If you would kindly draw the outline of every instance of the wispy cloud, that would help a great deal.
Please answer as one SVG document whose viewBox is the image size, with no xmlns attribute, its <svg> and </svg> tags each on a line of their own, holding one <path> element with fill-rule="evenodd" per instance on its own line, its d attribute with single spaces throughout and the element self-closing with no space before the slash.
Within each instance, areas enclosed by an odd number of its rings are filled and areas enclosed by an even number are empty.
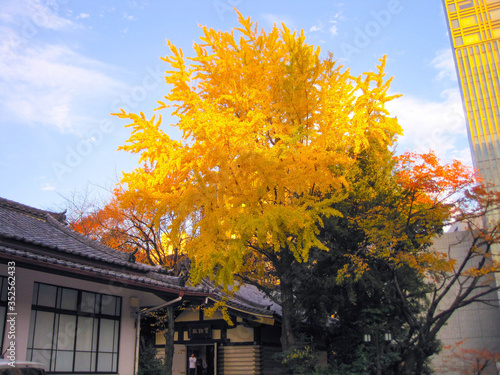
<svg viewBox="0 0 500 375">
<path fill-rule="evenodd" d="M 435 58 L 431 61 L 431 65 L 438 71 L 437 80 L 447 79 L 451 79 L 452 81 L 456 81 L 457 77 L 454 60 L 453 53 L 450 49 L 446 49 L 438 52 Z"/>
<path fill-rule="evenodd" d="M 88 18 L 91 16 L 87 13 L 81 13 L 75 18 L 78 19 L 83 19 Z"/>
<path fill-rule="evenodd" d="M 57 188 L 55 186 L 49 183 L 45 183 L 41 185 L 41 190 L 44 191 L 53 191 Z"/>
<path fill-rule="evenodd" d="M 339 25 L 338 27 L 339 22 L 343 17 L 341 9 L 331 17 L 326 17 L 322 20 L 317 20 L 315 24 L 309 28 L 309 32 L 319 32 L 325 35 L 328 35 L 333 38 L 337 36 L 339 32 Z M 326 23 L 326 28 L 325 26 Z"/>
<path fill-rule="evenodd" d="M 288 16 L 284 15 L 271 14 L 267 13 L 269 14 L 262 14 L 261 16 L 268 24 L 268 26 L 276 25 L 276 26 L 280 27 L 282 23 L 286 25 L 287 27 L 291 29 L 295 29 L 294 23 L 292 19 Z"/>
<path fill-rule="evenodd" d="M 458 89 L 447 89 L 442 94 L 442 101 L 429 101 L 424 99 L 406 96 L 388 103 L 387 107 L 392 116 L 397 116 L 398 120 L 404 131 L 404 136 L 399 140 L 398 152 L 410 151 L 423 152 L 434 150 L 439 157 L 445 160 L 459 159 L 471 166 L 471 159 L 467 137 L 465 120 L 460 95 Z"/>
<path fill-rule="evenodd" d="M 143 1 L 139 1 L 139 2 L 135 0 L 131 0 L 133 1 L 128 1 L 127 4 L 131 9 L 141 9 L 141 10 L 145 8 L 147 4 L 147 2 Z"/>
<path fill-rule="evenodd" d="M 338 35 L 338 28 L 336 24 L 335 24 L 331 26 L 330 26 L 329 30 L 330 36 L 334 37 L 334 36 Z"/>
<path fill-rule="evenodd" d="M 318 25 L 313 25 L 309 30 L 310 32 L 314 32 L 322 30 L 323 26 L 320 22 Z"/>
<path fill-rule="evenodd" d="M 430 64 L 436 71 L 436 79 L 441 81 L 444 86 L 448 87 L 441 92 L 441 100 L 432 101 L 425 98 L 419 98 L 406 95 L 387 104 L 387 108 L 393 116 L 397 116 L 400 124 L 404 130 L 404 136 L 399 140 L 398 152 L 410 151 L 425 152 L 432 150 L 442 159 L 448 161 L 456 158 L 467 164 L 472 165 L 470 149 L 468 140 L 466 122 L 460 92 L 456 82 L 455 67 L 452 52 L 448 50 L 441 50 L 436 53 Z"/>
<path fill-rule="evenodd" d="M 0 32 L 4 37 L 0 41 L 0 110 L 7 116 L 33 125 L 38 124 L 53 127 L 64 133 L 70 132 L 79 134 L 83 128 L 89 126 L 88 112 L 83 109 L 84 105 L 90 106 L 99 104 L 103 97 L 108 97 L 119 90 L 125 90 L 125 85 L 107 74 L 112 68 L 103 63 L 78 53 L 71 46 L 61 43 L 56 44 L 40 43 L 36 38 L 36 33 L 28 37 L 24 35 L 22 26 L 27 20 L 27 9 L 35 10 L 46 17 L 44 22 L 31 25 L 39 30 L 47 29 L 60 30 L 64 28 L 81 27 L 58 15 L 52 9 L 35 0 L 21 2 L 23 6 L 17 6 L 11 2 L 6 3 L 8 10 L 3 9 L 2 14 L 7 13 L 12 17 L 5 21 L 6 17 L 1 17 Z"/>
<path fill-rule="evenodd" d="M 116 9 L 116 7 L 114 6 L 109 7 L 101 4 L 100 9 L 99 17 L 104 17 L 108 14 L 111 14 L 115 13 Z"/>
<path fill-rule="evenodd" d="M 123 18 L 130 21 L 134 21 L 138 19 L 135 16 L 127 14 L 128 13 L 124 13 L 123 16 Z"/>
<path fill-rule="evenodd" d="M 53 183 L 47 182 L 47 176 L 43 175 L 44 176 L 40 176 L 33 179 L 42 191 L 52 191 L 56 189 L 56 188 Z"/>
<path fill-rule="evenodd" d="M 78 109 L 78 104 L 94 102 L 106 94 L 110 95 L 116 90 L 125 88 L 122 83 L 106 75 L 107 68 L 104 64 L 86 57 L 62 45 L 31 46 L 22 51 L 10 49 L 2 44 L 0 50 L 5 53 L 0 54 L 0 96 L 2 100 L 0 106 L 24 122 L 34 124 L 38 123 L 55 127 L 62 132 L 79 132 L 85 125 L 85 113 Z"/>
<path fill-rule="evenodd" d="M 0 19 L 5 22 L 17 26 L 21 26 L 27 28 L 42 28 L 54 30 L 60 30 L 75 26 L 72 21 L 59 15 L 61 5 L 57 1 L 51 2 L 44 2 L 33 0 L 18 1 L 14 0 L 7 0 L 2 3 L 2 6 L 0 12 Z"/>
</svg>

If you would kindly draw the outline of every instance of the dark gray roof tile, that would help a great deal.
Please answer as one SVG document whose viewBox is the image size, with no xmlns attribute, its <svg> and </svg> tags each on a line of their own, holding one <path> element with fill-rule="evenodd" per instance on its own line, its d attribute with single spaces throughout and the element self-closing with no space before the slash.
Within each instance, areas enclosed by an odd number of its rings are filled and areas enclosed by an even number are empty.
<svg viewBox="0 0 500 375">
<path fill-rule="evenodd" d="M 142 284 L 146 286 L 150 285 L 189 292 L 203 293 L 220 299 L 228 296 L 208 283 L 197 286 L 187 287 L 182 286 L 178 277 L 167 275 L 164 269 L 139 263 L 132 263 L 128 261 L 129 254 L 124 253 L 104 246 L 74 231 L 66 225 L 64 214 L 45 211 L 0 198 L 0 241 L 5 240 L 0 247 L 0 253 L 31 259 L 41 263 L 54 264 L 71 269 L 76 269 L 104 277 L 111 277 Z M 229 299 L 228 306 L 254 313 L 265 315 L 280 314 L 279 307 L 266 298 L 264 294 L 252 286 L 243 286 Z M 28 245 L 21 247 L 12 244 L 12 240 Z"/>
<path fill-rule="evenodd" d="M 106 247 L 74 231 L 58 219 L 63 215 L 37 209 L 4 199 L 0 197 L 0 237 L 21 241 L 29 244 L 47 248 L 69 255 L 86 258 L 90 260 L 102 262 L 142 272 L 148 272 L 152 269 L 146 265 L 128 262 L 128 254 Z"/>
<path fill-rule="evenodd" d="M 27 258 L 39 260 L 46 263 L 59 265 L 98 273 L 146 283 L 177 288 L 181 285 L 179 279 L 165 274 L 156 268 L 139 263 L 132 263 L 128 261 L 128 254 L 106 247 L 74 231 L 65 224 L 63 214 L 55 213 L 38 209 L 0 198 L 0 239 L 17 241 L 29 245 L 33 250 L 18 253 Z M 18 246 L 10 245 L 0 247 L 0 252 L 18 251 Z M 95 266 L 84 264 L 90 262 L 95 262 Z"/>
</svg>

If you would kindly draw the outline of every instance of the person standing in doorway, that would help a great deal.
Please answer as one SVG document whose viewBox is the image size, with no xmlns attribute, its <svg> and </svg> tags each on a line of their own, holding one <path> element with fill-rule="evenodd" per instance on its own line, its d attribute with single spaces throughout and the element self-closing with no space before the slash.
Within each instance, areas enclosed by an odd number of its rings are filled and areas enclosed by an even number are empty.
<svg viewBox="0 0 500 375">
<path fill-rule="evenodd" d="M 190 358 L 189 359 L 189 375 L 195 375 L 196 373 L 197 358 L 195 357 L 194 353 L 192 353 Z"/>
</svg>

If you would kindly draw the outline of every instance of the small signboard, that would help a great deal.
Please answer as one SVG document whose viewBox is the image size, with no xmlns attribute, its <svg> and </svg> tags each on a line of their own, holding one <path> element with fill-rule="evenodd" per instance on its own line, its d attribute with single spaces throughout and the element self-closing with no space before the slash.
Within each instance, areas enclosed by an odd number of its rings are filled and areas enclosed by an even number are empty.
<svg viewBox="0 0 500 375">
<path fill-rule="evenodd" d="M 212 333 L 211 326 L 209 325 L 198 325 L 196 326 L 192 326 L 188 328 L 189 338 L 192 340 L 212 339 Z"/>
</svg>

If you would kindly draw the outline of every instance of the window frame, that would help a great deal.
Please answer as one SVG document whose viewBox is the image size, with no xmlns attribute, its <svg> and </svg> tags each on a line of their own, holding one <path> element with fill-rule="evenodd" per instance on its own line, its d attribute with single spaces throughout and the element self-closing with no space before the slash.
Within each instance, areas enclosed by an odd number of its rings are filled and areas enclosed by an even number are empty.
<svg viewBox="0 0 500 375">
<path fill-rule="evenodd" d="M 117 374 L 119 361 L 122 308 L 123 304 L 122 297 L 113 295 L 39 282 L 35 282 L 33 290 L 29 336 L 27 348 L 27 360 L 34 360 L 38 352 L 46 351 L 48 369 L 47 373 L 62 374 L 72 373 L 85 374 Z M 43 323 L 42 313 L 53 326 L 48 328 L 52 336 L 41 340 L 45 345 L 41 346 L 36 342 Z M 83 347 L 91 346 L 89 350 L 78 349 L 79 338 L 87 336 L 84 340 L 88 340 L 88 333 L 80 324 L 83 320 L 90 323 L 91 327 L 90 342 Z M 107 331 L 103 334 L 102 325 L 110 326 L 113 336 L 111 340 L 111 350 L 99 348 L 104 340 L 108 340 Z M 48 303 L 47 299 L 40 300 L 42 288 L 55 288 L 55 298 Z M 82 358 L 85 354 L 89 357 L 90 363 L 88 369 L 82 370 L 78 368 L 78 358 Z M 64 354 L 71 365 L 71 369 L 58 369 L 58 364 L 62 363 Z M 92 303 L 88 304 L 91 298 L 84 299 L 85 296 L 93 296 L 93 311 L 91 311 Z M 110 358 L 109 362 L 99 361 L 100 356 Z M 107 307 L 105 301 L 110 301 L 115 304 L 111 308 Z M 70 349 L 59 346 L 63 339 Z M 103 365 L 110 364 L 111 370 L 99 368 Z M 72 300 L 76 295 L 76 307 Z M 64 321 L 70 322 L 63 326 Z M 71 296 L 66 298 L 62 295 Z"/>
</svg>

